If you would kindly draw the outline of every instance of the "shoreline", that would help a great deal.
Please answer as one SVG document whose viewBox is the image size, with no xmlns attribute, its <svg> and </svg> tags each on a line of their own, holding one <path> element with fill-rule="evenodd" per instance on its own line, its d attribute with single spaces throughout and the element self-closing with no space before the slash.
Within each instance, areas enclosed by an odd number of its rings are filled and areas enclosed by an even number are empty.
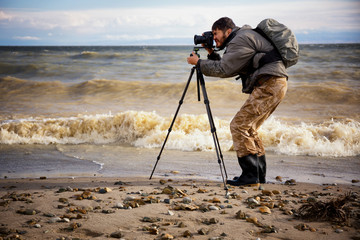
<svg viewBox="0 0 360 240">
<path fill-rule="evenodd" d="M 140 177 L 96 177 L 29 179 L 0 179 L 0 211 L 3 216 L 0 220 L 1 229 L 0 236 L 4 238 L 17 235 L 19 239 L 153 239 L 264 239 L 356 239 L 360 238 L 359 207 L 360 186 L 351 185 L 323 185 L 294 182 L 290 185 L 284 183 L 262 184 L 262 191 L 257 187 L 231 187 L 227 196 L 221 182 L 201 179 L 180 179 L 171 176 L 164 178 L 155 177 L 151 180 Z M 296 217 L 301 206 L 313 202 L 327 202 L 343 196 L 351 191 L 352 198 L 346 205 L 351 207 L 355 215 L 351 215 L 346 223 L 342 222 L 307 220 Z"/>
<path fill-rule="evenodd" d="M 94 177 L 149 177 L 152 171 L 159 153 L 159 149 L 136 148 L 129 146 L 101 145 L 67 145 L 0 145 L 0 163 L 2 167 L 0 171 L 0 179 L 6 178 L 38 178 L 43 176 L 49 178 Z M 326 157 L 294 156 L 281 155 L 267 150 L 267 182 L 276 182 L 276 176 L 280 176 L 285 180 L 294 179 L 298 182 L 324 184 L 351 184 L 359 179 L 360 162 L 358 156 L 333 158 Z M 222 181 L 218 163 L 215 152 L 190 152 L 165 149 L 155 170 L 153 177 L 166 177 L 189 178 Z M 225 166 L 229 179 L 241 174 L 241 170 L 233 152 L 223 152 Z"/>
</svg>

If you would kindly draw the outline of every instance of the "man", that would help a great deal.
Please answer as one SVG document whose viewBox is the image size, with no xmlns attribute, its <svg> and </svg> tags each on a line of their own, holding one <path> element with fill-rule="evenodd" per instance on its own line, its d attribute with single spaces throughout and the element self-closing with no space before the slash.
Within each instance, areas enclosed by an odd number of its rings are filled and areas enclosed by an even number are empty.
<svg viewBox="0 0 360 240">
<path fill-rule="evenodd" d="M 260 127 L 275 109 L 284 97 L 287 89 L 287 80 L 288 76 L 282 61 L 278 59 L 264 63 L 259 60 L 274 49 L 271 43 L 258 33 L 246 25 L 241 28 L 235 26 L 232 20 L 226 16 L 216 21 L 212 27 L 212 31 L 217 48 L 222 49 L 226 48 L 222 58 L 212 49 L 206 49 L 209 53 L 207 60 L 202 60 L 195 54 L 187 58 L 188 63 L 199 67 L 204 75 L 209 76 L 225 78 L 240 75 L 243 80 L 243 92 L 250 93 L 249 97 L 230 123 L 230 128 L 233 140 L 234 149 L 237 155 L 239 164 L 242 170 L 240 177 L 236 177 L 232 180 L 227 180 L 228 184 L 236 186 L 260 183 L 265 183 L 266 169 L 266 162 L 264 146 L 257 132 Z"/>
</svg>

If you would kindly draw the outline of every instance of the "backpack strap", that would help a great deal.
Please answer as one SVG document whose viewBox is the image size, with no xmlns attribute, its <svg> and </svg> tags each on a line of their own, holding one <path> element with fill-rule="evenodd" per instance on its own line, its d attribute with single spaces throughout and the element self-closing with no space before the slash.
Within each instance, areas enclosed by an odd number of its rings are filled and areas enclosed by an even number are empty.
<svg viewBox="0 0 360 240">
<path fill-rule="evenodd" d="M 253 29 L 254 31 L 258 33 L 263 37 L 269 42 L 270 42 L 273 47 L 273 50 L 269 52 L 265 52 L 267 53 L 259 60 L 259 68 L 269 63 L 282 60 L 282 58 L 278 50 L 275 45 L 272 41 L 261 29 L 257 27 L 258 28 Z"/>
</svg>

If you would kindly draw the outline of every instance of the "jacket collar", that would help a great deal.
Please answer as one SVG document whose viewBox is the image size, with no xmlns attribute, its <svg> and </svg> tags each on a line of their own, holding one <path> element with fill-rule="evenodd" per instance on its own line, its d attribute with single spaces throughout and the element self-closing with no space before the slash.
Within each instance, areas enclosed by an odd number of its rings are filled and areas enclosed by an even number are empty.
<svg viewBox="0 0 360 240">
<path fill-rule="evenodd" d="M 236 35 L 236 33 L 241 29 L 238 27 L 236 27 L 232 29 L 232 31 L 221 46 L 217 49 L 219 50 L 223 50 Z"/>
</svg>

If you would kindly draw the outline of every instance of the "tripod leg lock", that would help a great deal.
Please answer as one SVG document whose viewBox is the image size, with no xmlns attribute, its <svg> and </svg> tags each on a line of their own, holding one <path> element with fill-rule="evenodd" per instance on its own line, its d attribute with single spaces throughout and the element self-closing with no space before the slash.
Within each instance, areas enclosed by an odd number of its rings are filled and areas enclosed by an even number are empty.
<svg viewBox="0 0 360 240">
<path fill-rule="evenodd" d="M 211 129 L 211 132 L 214 133 L 216 132 L 216 128 L 215 127 Z"/>
<path fill-rule="evenodd" d="M 205 99 L 204 102 L 204 104 L 209 104 L 211 102 L 209 100 Z"/>
<path fill-rule="evenodd" d="M 183 100 L 180 100 L 179 103 L 179 105 L 182 105 L 183 104 Z"/>
</svg>

